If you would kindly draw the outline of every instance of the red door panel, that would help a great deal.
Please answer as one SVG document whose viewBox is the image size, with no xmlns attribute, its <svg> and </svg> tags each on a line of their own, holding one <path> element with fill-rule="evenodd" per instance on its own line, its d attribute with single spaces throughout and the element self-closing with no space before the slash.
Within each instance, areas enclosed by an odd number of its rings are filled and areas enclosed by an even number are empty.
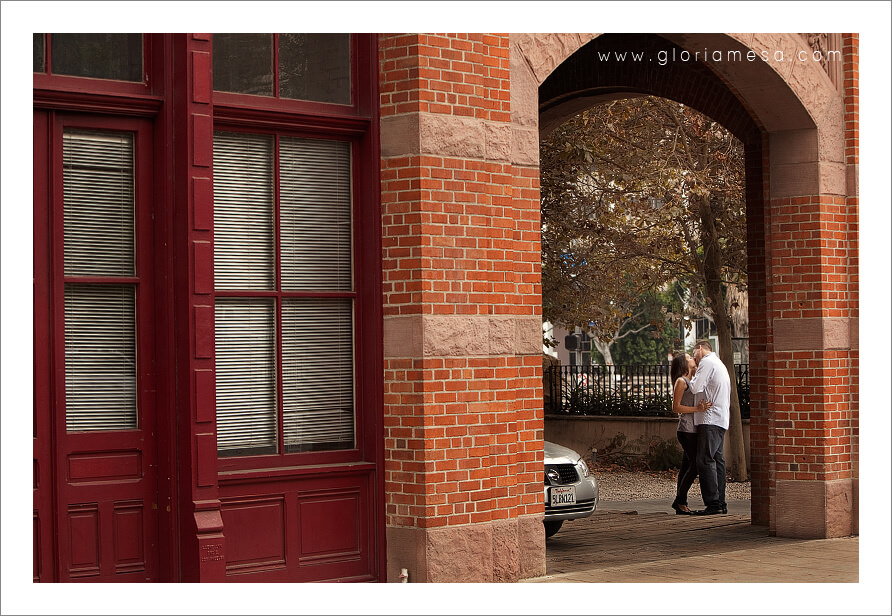
<svg viewBox="0 0 892 616">
<path fill-rule="evenodd" d="M 52 319 L 50 328 L 54 401 L 51 410 L 53 439 L 55 559 L 58 581 L 131 582 L 158 580 L 157 460 L 155 433 L 152 237 L 152 133 L 150 121 L 96 116 L 51 114 L 46 165 L 50 170 L 49 233 Z M 69 229 L 92 228 L 71 226 L 66 219 L 66 198 L 80 199 L 81 215 L 101 226 L 110 192 L 100 184 L 110 173 L 104 154 L 95 155 L 74 180 L 67 179 L 63 154 L 66 134 L 98 134 L 104 139 L 123 137 L 132 143 L 132 158 L 121 156 L 132 179 L 133 271 L 117 274 L 72 271 L 64 262 Z M 100 362 L 95 369 L 79 367 L 76 376 L 79 394 L 67 391 L 68 358 L 91 352 L 117 361 L 116 349 L 102 346 L 103 338 L 83 337 L 87 342 L 68 340 L 68 317 L 72 328 L 88 327 L 95 309 L 97 320 L 114 329 L 118 324 L 103 313 L 106 304 L 88 304 L 87 314 L 66 315 L 66 295 L 71 288 L 104 290 L 112 287 L 125 289 L 121 297 L 132 297 L 133 310 L 121 318 L 121 329 L 133 344 L 135 357 L 125 356 L 120 361 L 133 373 L 134 388 L 113 380 Z M 93 421 L 88 413 L 72 427 L 66 419 L 69 407 L 75 407 L 70 396 L 95 397 L 89 412 L 119 414 L 117 395 L 105 396 L 117 386 L 133 393 L 136 419 L 131 424 L 106 426 L 102 421 Z M 77 196 L 66 196 L 66 187 Z M 97 171 L 89 171 L 93 160 Z M 94 172 L 97 186 L 91 180 Z"/>
<path fill-rule="evenodd" d="M 368 581 L 376 578 L 372 505 L 374 478 L 373 470 L 369 464 L 365 470 L 339 473 L 327 468 L 328 473 L 313 472 L 302 476 L 286 477 L 243 483 L 222 481 L 221 486 L 221 508 L 226 540 L 226 569 L 228 581 L 261 582 L 309 582 L 345 580 Z"/>
</svg>

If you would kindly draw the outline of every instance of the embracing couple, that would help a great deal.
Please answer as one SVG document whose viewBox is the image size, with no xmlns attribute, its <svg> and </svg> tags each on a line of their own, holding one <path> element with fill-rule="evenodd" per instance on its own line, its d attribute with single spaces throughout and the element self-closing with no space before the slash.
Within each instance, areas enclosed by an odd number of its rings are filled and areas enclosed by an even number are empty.
<svg viewBox="0 0 892 616">
<path fill-rule="evenodd" d="M 683 450 L 683 459 L 677 482 L 677 492 L 672 507 L 679 515 L 710 515 L 728 513 L 725 498 L 726 470 L 723 454 L 724 435 L 729 426 L 731 382 L 727 369 L 706 340 L 696 342 L 692 356 L 681 353 L 675 355 L 670 366 L 670 377 L 673 383 L 673 411 L 679 414 L 677 436 Z M 705 510 L 691 511 L 687 504 L 687 493 L 698 474 Z"/>
</svg>

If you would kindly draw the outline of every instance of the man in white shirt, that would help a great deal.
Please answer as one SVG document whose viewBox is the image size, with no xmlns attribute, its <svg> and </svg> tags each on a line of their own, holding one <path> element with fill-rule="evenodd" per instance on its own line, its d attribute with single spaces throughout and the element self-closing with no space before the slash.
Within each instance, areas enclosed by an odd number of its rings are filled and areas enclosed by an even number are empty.
<svg viewBox="0 0 892 616">
<path fill-rule="evenodd" d="M 694 512 L 697 516 L 727 513 L 727 505 L 725 499 L 726 469 L 723 453 L 724 436 L 729 426 L 731 381 L 726 367 L 713 351 L 709 342 L 702 340 L 697 342 L 692 354 L 698 366 L 690 385 L 691 390 L 695 396 L 695 403 L 704 398 L 713 404 L 705 411 L 694 413 L 694 421 L 697 431 L 697 465 L 701 492 L 706 509 Z"/>
</svg>

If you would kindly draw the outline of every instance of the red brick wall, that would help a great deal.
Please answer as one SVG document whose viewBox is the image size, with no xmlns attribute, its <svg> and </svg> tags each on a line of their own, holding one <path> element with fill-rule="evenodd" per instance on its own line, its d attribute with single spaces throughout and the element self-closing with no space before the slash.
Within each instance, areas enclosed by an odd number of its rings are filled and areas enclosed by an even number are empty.
<svg viewBox="0 0 892 616">
<path fill-rule="evenodd" d="M 541 362 L 539 356 L 477 353 L 448 354 L 422 346 L 424 352 L 394 351 L 385 357 L 385 480 L 387 525 L 425 528 L 483 522 L 541 512 L 542 435 Z M 400 316 L 474 317 L 511 316 L 541 317 L 538 173 L 513 166 L 505 155 L 491 153 L 488 147 L 463 154 L 448 146 L 451 155 L 421 154 L 437 147 L 435 143 L 410 144 L 406 154 L 382 157 L 384 318 Z M 472 34 L 449 35 L 383 35 L 379 37 L 381 112 L 382 122 L 393 116 L 427 114 L 479 121 L 479 129 L 498 133 L 510 123 L 510 89 L 507 36 Z"/>
<path fill-rule="evenodd" d="M 769 179 L 766 171 L 769 167 L 769 156 L 768 140 L 765 136 L 760 147 L 750 146 L 746 151 L 747 210 L 746 215 L 747 232 L 749 347 L 750 367 L 750 403 L 751 407 L 750 438 L 751 518 L 754 524 L 769 526 L 773 483 L 770 471 L 772 444 L 770 440 L 771 429 L 770 420 L 773 407 L 773 389 L 770 383 L 770 363 L 769 349 L 772 343 L 767 308 L 767 274 L 765 236 L 766 222 L 765 204 L 769 193 Z"/>
<path fill-rule="evenodd" d="M 858 335 L 859 303 L 859 241 L 858 237 L 859 213 L 859 198 L 857 189 L 859 168 L 859 34 L 843 34 L 842 40 L 843 52 L 843 93 L 845 104 L 846 130 L 846 158 L 848 185 L 848 196 L 846 201 L 848 241 L 849 316 L 853 320 L 854 326 L 851 331 L 852 342 L 849 359 L 848 395 L 851 407 L 850 424 L 851 453 L 853 457 L 854 499 L 853 521 L 854 527 L 853 532 L 858 533 L 859 423 L 859 346 Z"/>
</svg>

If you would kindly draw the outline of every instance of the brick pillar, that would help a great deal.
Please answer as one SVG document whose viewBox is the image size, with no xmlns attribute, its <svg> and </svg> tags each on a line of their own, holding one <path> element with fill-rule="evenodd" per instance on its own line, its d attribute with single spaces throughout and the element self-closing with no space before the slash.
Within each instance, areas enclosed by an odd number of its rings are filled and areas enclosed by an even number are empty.
<svg viewBox="0 0 892 616">
<path fill-rule="evenodd" d="M 800 167 L 806 181 L 786 182 L 773 179 L 767 217 L 768 272 L 769 276 L 768 313 L 772 331 L 769 370 L 771 376 L 773 413 L 769 422 L 769 445 L 772 452 L 773 510 L 770 531 L 781 536 L 819 538 L 851 535 L 854 527 L 853 516 L 855 460 L 852 429 L 853 408 L 852 387 L 857 381 L 857 355 L 853 353 L 851 332 L 858 327 L 852 308 L 852 260 L 857 258 L 857 242 L 853 242 L 852 215 L 846 194 L 833 194 L 834 187 L 845 193 L 845 182 L 834 182 L 818 175 L 819 162 L 808 158 L 819 153 L 817 131 L 792 131 L 772 136 L 772 176 L 780 160 L 800 159 L 787 167 Z M 803 186 L 818 189 L 813 195 L 782 196 Z"/>
<path fill-rule="evenodd" d="M 385 472 L 388 579 L 395 582 L 402 568 L 407 568 L 412 582 L 502 582 L 545 574 L 542 487 L 541 311 L 538 174 L 513 161 L 508 37 L 500 35 L 434 35 L 404 34 L 379 36 L 381 124 L 385 391 Z"/>
</svg>

